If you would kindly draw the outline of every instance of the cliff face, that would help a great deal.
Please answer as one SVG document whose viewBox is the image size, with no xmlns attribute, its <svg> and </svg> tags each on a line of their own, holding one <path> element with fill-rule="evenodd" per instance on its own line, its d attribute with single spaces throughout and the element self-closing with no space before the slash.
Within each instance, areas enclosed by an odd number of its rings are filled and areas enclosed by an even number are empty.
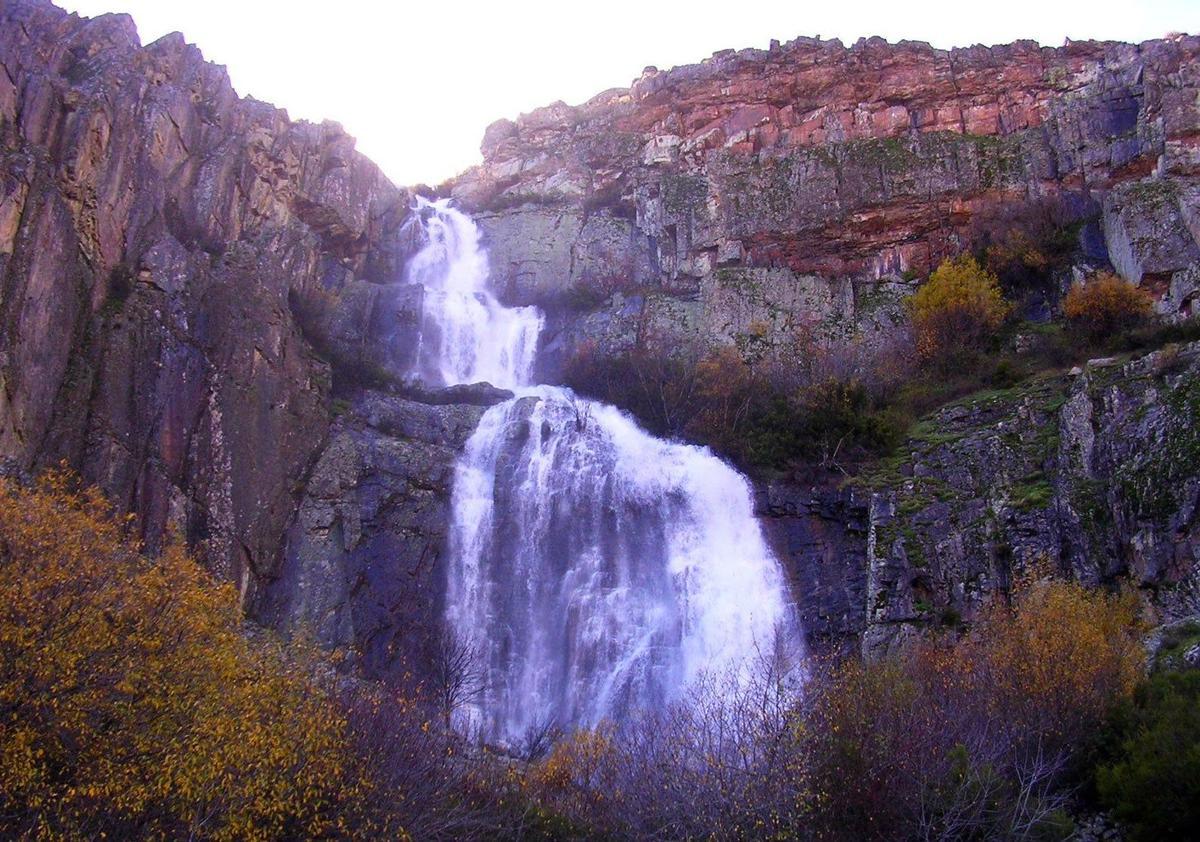
<svg viewBox="0 0 1200 842">
<path fill-rule="evenodd" d="M 175 34 L 142 48 L 126 15 L 82 20 L 39 0 L 13 0 L 0 9 L 0 418 L 0 454 L 26 471 L 67 460 L 138 516 L 151 547 L 173 526 L 185 531 L 215 570 L 239 583 L 246 595 L 279 564 L 283 535 L 329 427 L 330 367 L 314 355 L 292 316 L 288 297 L 318 289 L 337 291 L 353 282 L 390 281 L 397 274 L 399 229 L 410 197 L 387 181 L 336 124 L 295 123 L 270 105 L 236 97 L 225 73 Z"/>
<path fill-rule="evenodd" d="M 1200 614 L 1200 342 L 1128 359 L 1098 359 L 1065 375 L 1043 377 L 1010 389 L 976 395 L 944 408 L 918 425 L 894 457 L 839 488 L 772 483 L 765 489 L 760 509 L 797 583 L 806 627 L 815 642 L 838 646 L 857 640 L 867 656 L 887 650 L 920 628 L 968 621 L 992 594 L 1007 591 L 1020 576 L 1065 575 L 1096 587 L 1124 581 L 1141 590 L 1158 621 L 1170 622 Z"/>
<path fill-rule="evenodd" d="M 449 185 L 454 195 L 475 209 L 490 238 L 495 275 L 513 300 L 562 305 L 557 348 L 565 354 L 586 340 L 613 349 L 647 337 L 663 342 L 732 343 L 753 335 L 785 350 L 797 329 L 809 328 L 827 341 L 872 338 L 897 322 L 899 299 L 943 257 L 970 243 L 975 221 L 995 207 L 1053 197 L 1066 218 L 1083 222 L 1084 253 L 1101 263 L 1108 257 L 1128 279 L 1152 285 L 1169 312 L 1189 307 L 1197 282 L 1197 177 L 1200 173 L 1200 38 L 1184 36 L 1137 45 L 1083 42 L 1052 50 L 1031 43 L 942 51 L 919 43 L 864 40 L 847 49 L 838 42 L 801 39 L 769 49 L 720 52 L 704 63 L 663 72 L 650 68 L 629 89 L 605 92 L 578 108 L 557 104 L 490 127 L 483 142 L 484 163 Z"/>
<path fill-rule="evenodd" d="M 41 0 L 9 0 L 0 10 L 0 450 L 7 469 L 31 472 L 65 459 L 135 514 L 151 548 L 179 527 L 216 573 L 240 584 L 248 612 L 278 628 L 308 624 L 325 644 L 347 648 L 369 674 L 397 675 L 418 663 L 439 629 L 452 464 L 485 406 L 503 396 L 484 387 L 400 395 L 394 381 L 413 364 L 422 290 L 402 282 L 410 193 L 390 185 L 335 124 L 292 123 L 282 111 L 235 95 L 225 74 L 175 35 L 142 48 L 126 16 L 80 20 Z M 888 338 L 916 276 L 967 241 L 978 214 L 1009 201 L 1057 195 L 1082 226 L 1082 260 L 1110 261 L 1127 277 L 1154 288 L 1165 312 L 1189 312 L 1198 280 L 1197 182 L 1200 177 L 1200 39 L 1185 37 L 1138 46 L 1084 43 L 1053 50 L 1027 45 L 942 52 L 917 44 L 798 42 L 717 56 L 702 65 L 646 74 L 629 90 L 609 92 L 576 109 L 557 105 L 488 129 L 484 164 L 450 186 L 486 229 L 499 291 L 508 303 L 538 302 L 551 312 L 550 368 L 584 342 L 612 351 L 639 342 L 719 344 L 752 336 L 784 354 L 800 330 L 830 342 Z M 774 484 L 760 490 L 760 511 L 791 573 L 807 630 L 815 640 L 879 651 L 920 623 L 957 621 L 1018 572 L 1042 562 L 1095 583 L 1130 573 L 1167 617 L 1197 612 L 1195 401 L 1198 350 L 1110 364 L 947 408 L 921 426 L 895 463 L 843 488 Z"/>
</svg>

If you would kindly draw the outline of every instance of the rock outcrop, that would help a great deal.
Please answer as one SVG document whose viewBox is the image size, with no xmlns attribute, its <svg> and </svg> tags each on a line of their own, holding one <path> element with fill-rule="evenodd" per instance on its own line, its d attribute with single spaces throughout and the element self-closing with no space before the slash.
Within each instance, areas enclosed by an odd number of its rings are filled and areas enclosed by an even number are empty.
<svg viewBox="0 0 1200 842">
<path fill-rule="evenodd" d="M 723 51 L 702 63 L 662 72 L 650 67 L 629 89 L 605 92 L 576 108 L 559 103 L 489 127 L 483 143 L 484 162 L 446 188 L 474 210 L 488 234 L 495 274 L 512 301 L 559 305 L 557 348 L 561 357 L 584 341 L 613 350 L 644 341 L 722 343 L 764 337 L 786 354 L 801 329 L 831 341 L 884 336 L 899 316 L 897 303 L 939 260 L 971 242 L 973 221 L 988 207 L 1051 198 L 1083 228 L 1090 247 L 1132 281 L 1152 286 L 1166 311 L 1189 310 L 1196 290 L 1200 199 L 1200 37 L 1179 36 L 1137 45 L 1075 41 L 1055 50 L 1024 41 L 1003 47 L 936 50 L 922 43 L 865 39 L 853 45 L 803 38 L 765 50 Z"/>
<path fill-rule="evenodd" d="M 1105 588 L 1124 581 L 1140 589 L 1156 620 L 1168 624 L 1200 613 L 1200 342 L 1126 359 L 1099 359 L 1066 375 L 1042 377 L 1012 389 L 980 394 L 948 406 L 923 421 L 894 457 L 839 489 L 772 486 L 760 506 L 794 578 L 808 630 L 815 643 L 840 647 L 857 640 L 868 657 L 896 645 L 920 628 L 966 622 L 995 594 L 1009 592 L 1017 579 L 1058 574 Z"/>
<path fill-rule="evenodd" d="M 280 574 L 265 589 L 256 611 L 260 620 L 286 631 L 304 627 L 323 645 L 341 650 L 366 675 L 401 680 L 406 672 L 420 676 L 440 634 L 446 577 L 441 562 L 450 520 L 449 508 L 455 460 L 488 404 L 510 397 L 510 393 L 462 395 L 461 390 L 428 403 L 368 391 L 360 394 L 334 422 L 328 442 L 309 477 L 288 534 Z"/>
<path fill-rule="evenodd" d="M 11 0 L 0 11 L 0 454 L 28 471 L 66 460 L 109 493 L 119 506 L 135 512 L 152 549 L 172 527 L 184 530 L 214 570 L 240 584 L 246 598 L 279 567 L 283 539 L 330 426 L 330 366 L 314 353 L 293 316 L 290 298 L 390 282 L 397 277 L 408 193 L 391 185 L 336 124 L 297 123 L 267 104 L 237 97 L 223 69 L 210 64 L 177 33 L 143 48 L 127 15 L 81 19 L 40 0 Z"/>
</svg>

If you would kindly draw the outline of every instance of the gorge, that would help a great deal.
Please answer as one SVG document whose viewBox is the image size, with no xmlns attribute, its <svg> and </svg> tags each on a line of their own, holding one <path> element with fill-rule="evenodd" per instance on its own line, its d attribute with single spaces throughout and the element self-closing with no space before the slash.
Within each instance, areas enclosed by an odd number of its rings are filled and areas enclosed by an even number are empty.
<svg viewBox="0 0 1200 842">
<path fill-rule="evenodd" d="M 911 418 L 890 453 L 866 465 L 796 465 L 742 475 L 694 443 L 656 440 L 615 409 L 556 385 L 579 357 L 610 361 L 628 353 L 732 350 L 745 364 L 854 371 L 910 346 L 907 301 L 946 257 L 987 248 L 989 234 L 1041 213 L 1065 246 L 1014 299 L 1013 326 L 991 353 L 1034 347 L 1055 328 L 1066 291 L 1103 269 L 1148 292 L 1163 323 L 1187 324 L 1200 291 L 1200 37 L 1180 34 L 1141 44 L 1084 41 L 939 50 L 917 42 L 794 40 L 642 76 L 576 107 L 557 103 L 487 129 L 481 164 L 436 189 L 394 186 L 336 123 L 311 124 L 235 92 L 226 74 L 177 33 L 143 46 L 127 15 L 80 19 L 43 0 L 8 0 L 0 11 L 0 446 L 5 474 L 26 479 L 64 461 L 131 515 L 152 554 L 177 530 L 257 625 L 287 633 L 307 630 L 352 673 L 394 684 L 427 673 L 448 628 L 486 656 L 486 692 L 462 712 L 500 742 L 546 720 L 583 723 L 668 699 L 704 664 L 733 662 L 764 646 L 780 622 L 796 650 L 880 658 L 931 628 L 959 628 L 1038 566 L 1093 588 L 1130 583 L 1161 627 L 1200 615 L 1199 347 L 1193 339 L 1103 353 L 984 384 Z"/>
</svg>

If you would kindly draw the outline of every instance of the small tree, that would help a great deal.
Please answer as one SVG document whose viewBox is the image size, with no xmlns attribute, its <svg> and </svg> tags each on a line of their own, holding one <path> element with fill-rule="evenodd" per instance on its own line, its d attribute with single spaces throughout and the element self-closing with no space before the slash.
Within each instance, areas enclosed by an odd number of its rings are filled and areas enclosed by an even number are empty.
<svg viewBox="0 0 1200 842">
<path fill-rule="evenodd" d="M 1071 288 L 1064 301 L 1063 312 L 1072 325 L 1083 331 L 1090 339 L 1099 340 L 1135 326 L 1151 313 L 1153 300 L 1150 294 L 1110 272 L 1099 272 L 1086 281 Z"/>
<path fill-rule="evenodd" d="M 1010 311 L 1010 306 L 1004 299 L 996 276 L 979 265 L 973 256 L 965 254 L 942 262 L 929 279 L 912 297 L 909 303 L 914 325 L 918 353 L 924 361 L 945 365 L 949 363 L 961 352 L 978 349 L 1001 325 Z"/>
<path fill-rule="evenodd" d="M 1143 840 L 1196 838 L 1200 835 L 1200 671 L 1161 674 L 1138 690 L 1135 702 L 1124 718 L 1121 744 L 1115 762 L 1098 769 L 1098 788 L 1103 801 L 1124 824 L 1130 839 Z"/>
<path fill-rule="evenodd" d="M 477 698 L 484 688 L 486 680 L 486 672 L 479 653 L 471 643 L 453 630 L 447 628 L 440 636 L 433 652 L 431 679 L 433 697 L 446 727 L 450 727 L 453 714 L 459 709 Z"/>
</svg>

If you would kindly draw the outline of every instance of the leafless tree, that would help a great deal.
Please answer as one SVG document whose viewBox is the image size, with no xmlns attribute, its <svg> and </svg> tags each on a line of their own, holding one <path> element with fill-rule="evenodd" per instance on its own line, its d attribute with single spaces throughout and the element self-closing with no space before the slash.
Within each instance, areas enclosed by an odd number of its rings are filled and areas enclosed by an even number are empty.
<svg viewBox="0 0 1200 842">
<path fill-rule="evenodd" d="M 532 724 L 525 732 L 516 748 L 516 755 L 525 762 L 536 762 L 544 758 L 563 735 L 563 730 L 558 726 L 556 718 L 549 716 Z"/>
<path fill-rule="evenodd" d="M 481 654 L 474 645 L 452 629 L 444 629 L 436 642 L 432 651 L 430 685 L 432 699 L 447 728 L 451 725 L 453 714 L 465 705 L 475 700 L 485 687 L 487 674 Z"/>
</svg>

